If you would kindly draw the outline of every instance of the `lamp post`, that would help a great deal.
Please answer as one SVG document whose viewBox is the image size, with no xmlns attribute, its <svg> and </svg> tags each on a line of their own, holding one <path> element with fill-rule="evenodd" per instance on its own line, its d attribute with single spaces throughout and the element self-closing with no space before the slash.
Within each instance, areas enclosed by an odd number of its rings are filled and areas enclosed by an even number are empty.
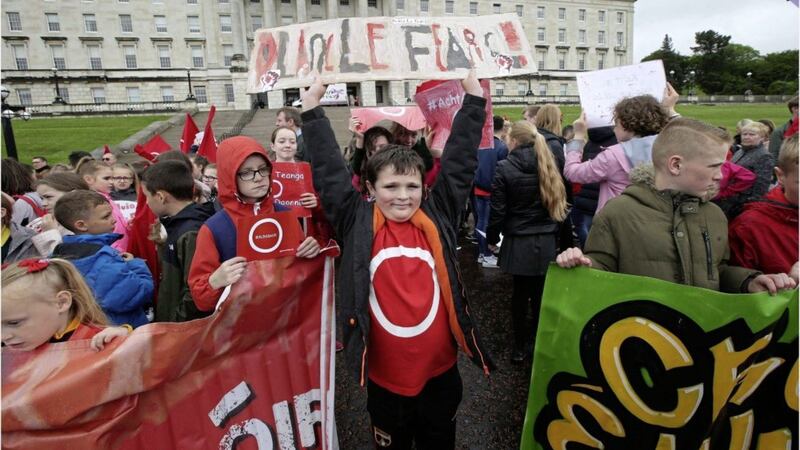
<svg viewBox="0 0 800 450">
<path fill-rule="evenodd" d="M 751 82 L 752 72 L 748 71 L 746 74 L 747 80 L 747 88 L 745 92 L 745 100 L 752 103 L 753 97 L 751 86 Z"/>
<path fill-rule="evenodd" d="M 670 70 L 669 73 L 669 79 L 670 83 L 674 84 L 674 78 L 675 72 L 674 70 Z"/>
<path fill-rule="evenodd" d="M 533 93 L 531 87 L 531 77 L 528 77 L 527 81 L 528 83 L 528 88 L 526 93 L 526 97 L 533 97 L 534 94 Z"/>
<path fill-rule="evenodd" d="M 693 69 L 689 72 L 690 78 L 689 77 L 690 83 L 690 89 L 689 93 L 690 101 L 696 101 L 696 99 L 691 100 L 695 95 L 694 89 L 695 85 L 695 79 L 696 73 Z"/>
<path fill-rule="evenodd" d="M 191 76 L 190 69 L 188 66 L 186 69 L 188 84 L 188 94 L 186 98 L 186 100 L 196 100 L 196 99 L 192 91 Z"/>
<path fill-rule="evenodd" d="M 18 116 L 27 121 L 32 115 L 26 111 L 24 106 L 10 106 L 5 102 L 11 91 L 4 86 L 0 86 L 0 92 L 2 99 L 2 112 L 0 115 L 2 118 L 2 128 L 4 140 L 8 157 L 17 160 L 18 158 L 11 120 L 13 117 Z"/>
<path fill-rule="evenodd" d="M 54 66 L 51 70 L 53 74 L 55 86 L 55 97 L 53 102 L 51 103 L 56 104 L 62 104 L 62 105 L 66 104 L 66 101 L 60 96 L 60 92 L 57 71 L 59 70 L 55 67 Z"/>
</svg>

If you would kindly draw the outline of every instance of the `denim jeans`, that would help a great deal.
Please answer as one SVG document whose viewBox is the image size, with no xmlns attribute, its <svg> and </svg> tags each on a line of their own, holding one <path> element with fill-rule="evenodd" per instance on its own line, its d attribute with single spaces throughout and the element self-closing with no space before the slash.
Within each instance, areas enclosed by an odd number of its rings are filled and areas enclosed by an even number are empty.
<svg viewBox="0 0 800 450">
<path fill-rule="evenodd" d="M 474 213 L 476 221 L 475 226 L 475 237 L 478 242 L 479 256 L 489 256 L 493 253 L 489 250 L 485 235 L 488 223 L 490 212 L 490 197 L 475 195 L 473 197 Z M 478 231 L 485 233 L 482 235 Z"/>
<path fill-rule="evenodd" d="M 582 250 L 585 246 L 589 231 L 592 225 L 593 215 L 583 213 L 574 208 L 571 213 L 571 217 L 573 224 L 575 230 L 579 239 Z"/>
</svg>

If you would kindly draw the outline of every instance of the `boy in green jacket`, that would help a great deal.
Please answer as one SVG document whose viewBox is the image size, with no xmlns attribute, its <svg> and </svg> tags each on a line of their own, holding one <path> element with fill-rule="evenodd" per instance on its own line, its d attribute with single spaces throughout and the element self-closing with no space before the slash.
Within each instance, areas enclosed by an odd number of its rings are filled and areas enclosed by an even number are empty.
<svg viewBox="0 0 800 450">
<path fill-rule="evenodd" d="M 795 282 L 786 274 L 762 274 L 757 271 L 728 265 L 729 254 L 727 220 L 720 208 L 708 201 L 722 177 L 721 169 L 732 140 L 725 131 L 696 120 L 676 118 L 665 127 L 653 144 L 653 167 L 631 173 L 632 184 L 618 198 L 614 199 L 595 217 L 586 245 L 585 254 L 578 248 L 567 249 L 556 258 L 559 266 L 567 268 L 583 265 L 609 271 L 656 278 L 668 281 L 732 293 L 769 291 L 774 294 L 777 290 L 795 287 Z M 575 124 L 576 135 L 585 124 L 579 119 Z"/>
</svg>

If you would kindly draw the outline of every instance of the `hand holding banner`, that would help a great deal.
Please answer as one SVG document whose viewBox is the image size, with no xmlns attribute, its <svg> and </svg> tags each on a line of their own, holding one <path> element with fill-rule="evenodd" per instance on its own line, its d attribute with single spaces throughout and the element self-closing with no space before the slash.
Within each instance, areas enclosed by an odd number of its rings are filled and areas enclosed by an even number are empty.
<svg viewBox="0 0 800 450">
<path fill-rule="evenodd" d="M 240 231 L 237 235 L 237 256 L 244 256 L 248 261 L 270 259 L 294 255 L 298 247 L 304 239 L 302 230 L 296 216 L 293 212 L 278 212 L 273 214 L 258 216 L 242 221 Z"/>
<path fill-rule="evenodd" d="M 459 79 L 443 82 L 426 82 L 419 86 L 415 96 L 415 100 L 428 124 L 433 130 L 435 134 L 432 142 L 427 143 L 428 148 L 443 149 L 451 130 L 453 119 L 460 108 L 465 92 Z M 488 80 L 480 80 L 486 100 L 486 119 L 482 133 L 482 137 L 479 148 L 491 148 L 493 144 L 493 126 L 492 105 L 490 91 L 490 86 Z"/>
</svg>

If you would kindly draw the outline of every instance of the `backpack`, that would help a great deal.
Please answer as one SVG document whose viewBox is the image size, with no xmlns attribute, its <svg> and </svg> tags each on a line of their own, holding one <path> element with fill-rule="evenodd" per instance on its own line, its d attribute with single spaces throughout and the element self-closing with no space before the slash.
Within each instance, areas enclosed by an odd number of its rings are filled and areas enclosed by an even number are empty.
<svg viewBox="0 0 800 450">
<path fill-rule="evenodd" d="M 29 204 L 32 208 L 37 217 L 41 217 L 47 214 L 47 211 L 31 198 L 26 195 L 15 195 L 12 197 L 16 200 L 22 200 Z"/>
</svg>

